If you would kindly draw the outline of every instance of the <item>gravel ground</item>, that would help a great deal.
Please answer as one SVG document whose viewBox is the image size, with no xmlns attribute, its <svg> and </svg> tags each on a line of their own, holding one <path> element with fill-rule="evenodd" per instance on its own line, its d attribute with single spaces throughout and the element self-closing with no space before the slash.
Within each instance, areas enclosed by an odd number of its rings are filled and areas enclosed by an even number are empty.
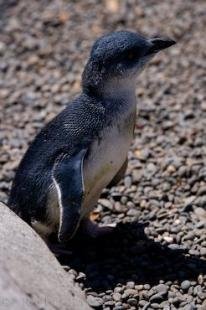
<svg viewBox="0 0 206 310">
<path fill-rule="evenodd" d="M 141 76 L 137 85 L 138 111 L 135 140 L 129 155 L 129 166 L 125 177 L 120 185 L 110 190 L 105 190 L 92 218 L 101 223 L 119 223 L 113 237 L 96 242 L 77 237 L 71 245 L 71 255 L 59 258 L 67 271 L 73 274 L 75 280 L 86 292 L 88 303 L 95 309 L 116 310 L 131 309 L 180 309 L 185 310 L 206 309 L 206 208 L 206 116 L 205 85 L 206 53 L 205 49 L 206 1 L 180 0 L 99 1 L 95 0 L 85 1 L 42 0 L 29 2 L 25 0 L 0 1 L 0 145 L 0 200 L 6 201 L 14 172 L 29 143 L 46 122 L 63 109 L 66 103 L 79 92 L 81 72 L 94 39 L 105 32 L 125 28 L 139 31 L 149 35 L 159 33 L 173 37 L 179 42 L 176 46 L 159 54 Z"/>
</svg>

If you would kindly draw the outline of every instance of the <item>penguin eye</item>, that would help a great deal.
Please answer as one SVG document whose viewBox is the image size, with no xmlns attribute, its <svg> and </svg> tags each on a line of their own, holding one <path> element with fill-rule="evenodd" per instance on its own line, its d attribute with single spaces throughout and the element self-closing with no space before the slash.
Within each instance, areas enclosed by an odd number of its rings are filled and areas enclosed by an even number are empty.
<svg viewBox="0 0 206 310">
<path fill-rule="evenodd" d="M 127 54 L 127 59 L 132 60 L 136 59 L 135 58 L 135 53 L 133 51 L 129 51 Z"/>
</svg>

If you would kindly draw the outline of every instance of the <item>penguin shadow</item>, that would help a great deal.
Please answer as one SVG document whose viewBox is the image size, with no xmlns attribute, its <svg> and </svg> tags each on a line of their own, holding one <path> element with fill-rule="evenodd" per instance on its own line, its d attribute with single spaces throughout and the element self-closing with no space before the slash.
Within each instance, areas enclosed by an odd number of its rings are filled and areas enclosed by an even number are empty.
<svg viewBox="0 0 206 310">
<path fill-rule="evenodd" d="M 62 265 L 66 265 L 78 272 L 82 272 L 87 276 L 77 276 L 76 281 L 84 282 L 84 287 L 97 292 L 101 292 L 107 290 L 112 289 L 118 284 L 124 285 L 129 281 L 133 281 L 137 284 L 146 284 L 154 285 L 159 284 L 159 280 L 170 281 L 196 280 L 199 274 L 204 274 L 206 270 L 206 262 L 198 257 L 193 255 L 188 255 L 187 250 L 177 249 L 171 249 L 167 246 L 148 238 L 144 232 L 145 224 L 134 222 L 133 223 L 119 224 L 113 234 L 97 240 L 92 240 L 84 237 L 80 234 L 75 237 L 74 240 L 67 245 L 67 249 L 70 251 L 70 255 L 60 255 L 58 258 Z"/>
</svg>

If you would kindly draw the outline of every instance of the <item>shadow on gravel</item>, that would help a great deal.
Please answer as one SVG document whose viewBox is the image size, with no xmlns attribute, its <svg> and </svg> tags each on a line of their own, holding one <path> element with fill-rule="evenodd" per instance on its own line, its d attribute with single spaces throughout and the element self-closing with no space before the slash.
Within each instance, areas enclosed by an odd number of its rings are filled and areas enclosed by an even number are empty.
<svg viewBox="0 0 206 310">
<path fill-rule="evenodd" d="M 128 281 L 133 281 L 137 284 L 144 284 L 148 283 L 152 285 L 159 284 L 159 280 L 170 281 L 183 281 L 184 279 L 195 280 L 200 273 L 204 273 L 206 269 L 206 261 L 202 260 L 196 256 L 187 256 L 187 251 L 178 249 L 171 249 L 149 239 L 144 232 L 144 225 L 139 223 L 135 223 L 122 224 L 118 225 L 115 233 L 107 238 L 96 241 L 77 236 L 72 243 L 68 247 L 72 252 L 70 256 L 63 255 L 59 258 L 60 264 L 67 265 L 77 271 L 87 274 L 84 282 L 83 277 L 79 276 L 79 281 L 84 283 L 85 286 L 99 292 L 114 288 L 119 283 L 124 284 Z"/>
</svg>

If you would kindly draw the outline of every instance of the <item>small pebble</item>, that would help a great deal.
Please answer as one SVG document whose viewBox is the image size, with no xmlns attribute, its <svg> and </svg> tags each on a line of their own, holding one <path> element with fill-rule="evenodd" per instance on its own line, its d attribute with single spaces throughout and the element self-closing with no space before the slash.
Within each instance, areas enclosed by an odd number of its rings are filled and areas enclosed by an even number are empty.
<svg viewBox="0 0 206 310">
<path fill-rule="evenodd" d="M 181 287 L 184 291 L 189 289 L 189 288 L 191 284 L 191 282 L 187 280 L 186 280 L 181 283 Z"/>
<path fill-rule="evenodd" d="M 103 300 L 101 298 L 92 296 L 93 295 L 88 295 L 87 300 L 88 303 L 91 307 L 98 308 L 103 304 Z"/>
</svg>

